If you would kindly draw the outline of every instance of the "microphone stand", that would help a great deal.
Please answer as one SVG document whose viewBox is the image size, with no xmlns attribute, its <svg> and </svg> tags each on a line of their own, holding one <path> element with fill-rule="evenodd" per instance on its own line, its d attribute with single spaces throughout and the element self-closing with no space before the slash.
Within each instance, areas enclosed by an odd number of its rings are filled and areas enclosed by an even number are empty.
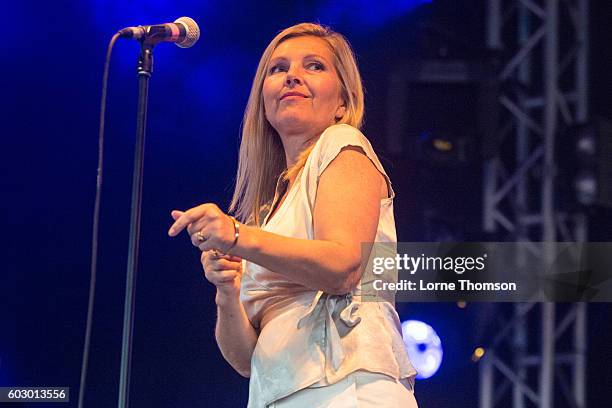
<svg viewBox="0 0 612 408">
<path fill-rule="evenodd" d="M 120 377 L 118 408 L 127 408 L 129 404 L 129 390 L 134 319 L 135 287 L 138 264 L 139 243 L 140 235 L 142 193 L 143 181 L 144 157 L 149 79 L 153 71 L 153 45 L 143 41 L 137 67 L 139 93 L 138 98 L 136 138 L 132 191 L 131 215 L 127 269 L 125 294 Z"/>
</svg>

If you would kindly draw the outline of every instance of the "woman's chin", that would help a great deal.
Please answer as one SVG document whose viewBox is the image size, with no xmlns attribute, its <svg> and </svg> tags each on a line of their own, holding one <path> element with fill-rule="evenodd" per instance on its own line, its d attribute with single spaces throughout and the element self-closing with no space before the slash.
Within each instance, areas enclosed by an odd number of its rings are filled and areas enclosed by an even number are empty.
<svg viewBox="0 0 612 408">
<path fill-rule="evenodd" d="M 313 122 L 299 115 L 289 115 L 285 117 L 278 123 L 276 128 L 279 134 L 302 134 L 314 130 Z"/>
</svg>

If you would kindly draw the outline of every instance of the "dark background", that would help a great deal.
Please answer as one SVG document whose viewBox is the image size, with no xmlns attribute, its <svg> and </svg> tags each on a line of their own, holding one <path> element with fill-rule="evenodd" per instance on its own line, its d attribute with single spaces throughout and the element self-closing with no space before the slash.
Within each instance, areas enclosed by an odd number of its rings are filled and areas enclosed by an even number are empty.
<svg viewBox="0 0 612 408">
<path fill-rule="evenodd" d="M 2 194 L 2 270 L 0 277 L 0 386 L 71 386 L 71 405 L 76 407 L 88 295 L 92 215 L 96 172 L 98 115 L 103 59 L 107 42 L 116 30 L 126 26 L 171 21 L 185 14 L 199 22 L 203 35 L 195 47 L 186 51 L 165 43 L 155 49 L 155 70 L 151 84 L 146 152 L 140 270 L 138 274 L 131 396 L 133 407 L 245 406 L 249 382 L 234 372 L 221 356 L 214 341 L 214 288 L 204 280 L 198 254 L 184 236 L 172 239 L 167 236 L 171 209 L 185 209 L 203 202 L 214 202 L 226 209 L 232 191 L 241 119 L 259 56 L 271 38 L 282 28 L 308 20 L 327 24 L 346 35 L 356 51 L 367 91 L 365 134 L 372 140 L 397 187 L 396 211 L 399 240 L 425 240 L 430 237 L 422 218 L 426 202 L 452 202 L 464 221 L 454 227 L 464 239 L 479 228 L 478 197 L 470 186 L 478 188 L 478 180 L 466 180 L 465 188 L 452 192 L 420 189 L 416 166 L 385 151 L 387 78 L 397 64 L 418 54 L 415 34 L 418 23 L 434 17 L 474 46 L 472 53 L 484 47 L 484 1 L 388 2 L 343 1 L 267 2 L 150 1 L 142 3 L 113 0 L 59 1 L 51 2 L 7 2 L 2 6 L 6 36 L 0 44 L 0 115 Z M 119 42 L 115 47 L 110 78 L 107 118 L 105 171 L 97 294 L 86 401 L 87 406 L 111 406 L 117 402 L 135 123 L 137 43 Z M 461 309 L 452 304 L 404 304 L 397 306 L 402 319 L 415 318 L 426 321 L 440 333 L 446 357 L 437 376 L 417 383 L 417 396 L 423 407 L 477 407 L 477 367 L 469 359 L 474 346 L 483 342 L 495 326 L 495 318 L 483 323 L 476 305 Z M 591 113 L 612 117 L 610 59 L 612 5 L 608 1 L 591 2 Z M 610 306 L 589 305 L 589 407 L 607 407 L 612 358 Z M 610 213 L 594 211 L 592 240 L 610 240 Z"/>
</svg>

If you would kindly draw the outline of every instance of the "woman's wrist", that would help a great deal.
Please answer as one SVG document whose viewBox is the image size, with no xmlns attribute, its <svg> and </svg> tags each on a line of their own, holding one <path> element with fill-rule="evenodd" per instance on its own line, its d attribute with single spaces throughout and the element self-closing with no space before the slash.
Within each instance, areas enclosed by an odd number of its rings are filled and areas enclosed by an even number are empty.
<svg viewBox="0 0 612 408">
<path fill-rule="evenodd" d="M 236 245 L 232 251 L 233 254 L 247 260 L 251 258 L 253 255 L 257 254 L 259 249 L 259 245 L 258 234 L 260 230 L 259 228 L 244 224 L 240 224 L 240 234 L 239 239 Z"/>
<path fill-rule="evenodd" d="M 235 289 L 227 289 L 217 288 L 215 300 L 217 306 L 222 308 L 234 306 L 240 303 L 240 291 Z"/>
<path fill-rule="evenodd" d="M 229 255 L 232 250 L 234 249 L 237 244 L 240 237 L 240 224 L 233 216 L 229 215 L 227 215 L 233 227 L 233 240 L 228 249 L 223 252 L 226 252 L 224 253 Z"/>
</svg>

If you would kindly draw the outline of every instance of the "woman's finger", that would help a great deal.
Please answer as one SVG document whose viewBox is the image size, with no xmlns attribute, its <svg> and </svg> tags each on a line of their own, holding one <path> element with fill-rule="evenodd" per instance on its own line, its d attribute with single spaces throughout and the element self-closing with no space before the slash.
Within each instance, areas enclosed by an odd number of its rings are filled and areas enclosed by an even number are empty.
<svg viewBox="0 0 612 408">
<path fill-rule="evenodd" d="M 173 210 L 171 213 L 172 218 L 176 221 L 180 216 L 184 214 L 184 212 L 179 210 Z"/>
<path fill-rule="evenodd" d="M 187 230 L 189 235 L 191 236 L 202 230 L 206 227 L 209 222 L 204 218 L 203 217 L 196 220 L 192 223 L 187 226 Z"/>
<path fill-rule="evenodd" d="M 226 260 L 221 259 L 217 261 L 214 264 L 213 268 L 217 270 L 232 270 L 241 271 L 242 267 L 242 263 L 240 262 L 234 262 Z"/>
<path fill-rule="evenodd" d="M 219 259 L 214 261 L 210 261 L 205 264 L 204 267 L 214 271 L 225 270 L 232 270 L 241 271 L 241 262 L 233 262 L 223 259 Z"/>
<path fill-rule="evenodd" d="M 206 251 L 208 252 L 211 259 L 225 259 L 232 262 L 242 262 L 242 258 L 234 255 L 229 254 L 225 254 L 220 251 L 214 249 L 210 251 Z"/>
<path fill-rule="evenodd" d="M 242 258 L 237 256 L 231 255 L 223 255 L 223 258 L 233 262 L 237 262 L 242 263 Z"/>
<path fill-rule="evenodd" d="M 201 229 L 203 230 L 199 230 L 192 234 L 190 234 L 190 239 L 193 245 L 199 248 L 200 250 L 204 251 L 208 251 L 212 248 L 207 247 L 209 246 L 204 245 L 205 243 L 208 239 L 209 238 L 206 233 L 205 229 Z M 202 239 L 199 238 L 202 237 Z"/>
<path fill-rule="evenodd" d="M 209 204 L 202 204 L 202 205 L 192 208 L 184 212 L 178 216 L 174 223 L 170 228 L 168 232 L 169 236 L 175 236 L 177 235 L 188 226 L 196 221 L 201 217 L 205 216 Z"/>
<path fill-rule="evenodd" d="M 205 272 L 205 276 L 207 280 L 216 285 L 231 282 L 235 280 L 239 275 L 237 271 L 231 270 L 227 270 L 223 271 Z"/>
<path fill-rule="evenodd" d="M 214 250 L 208 250 L 202 252 L 201 257 L 201 261 L 204 267 L 215 269 L 224 269 L 241 270 L 242 266 L 242 262 L 241 258 L 232 256 L 224 255 L 216 255 Z"/>
</svg>

